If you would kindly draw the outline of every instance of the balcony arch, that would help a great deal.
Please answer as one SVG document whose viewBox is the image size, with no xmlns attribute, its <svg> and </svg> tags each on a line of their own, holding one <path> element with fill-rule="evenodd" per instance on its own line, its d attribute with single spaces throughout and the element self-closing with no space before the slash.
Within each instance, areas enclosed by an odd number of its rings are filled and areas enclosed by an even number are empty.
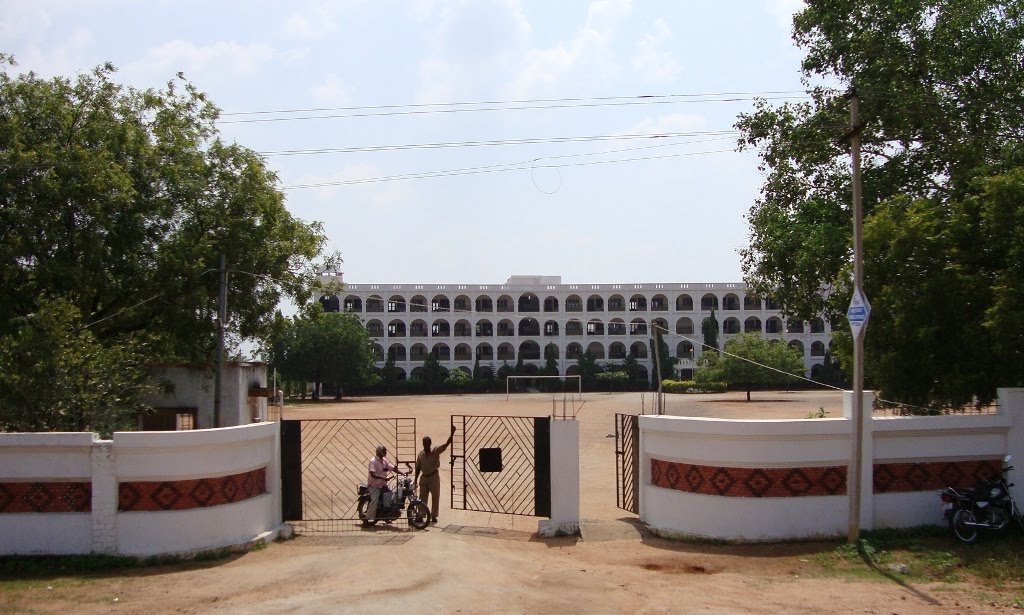
<svg viewBox="0 0 1024 615">
<path fill-rule="evenodd" d="M 450 323 L 444 319 L 437 319 L 432 323 L 431 330 L 431 337 L 451 337 L 451 330 Z"/>
<path fill-rule="evenodd" d="M 490 337 L 494 335 L 494 327 L 490 320 L 486 319 L 480 319 L 475 326 L 476 335 L 480 337 Z"/>
<path fill-rule="evenodd" d="M 540 301 L 536 294 L 530 293 L 525 293 L 520 296 L 518 302 L 518 312 L 527 312 L 531 313 L 540 311 Z"/>
<path fill-rule="evenodd" d="M 595 359 L 605 359 L 605 350 L 603 345 L 599 342 L 591 342 L 587 348 L 587 352 L 591 354 Z"/>
<path fill-rule="evenodd" d="M 599 319 L 594 319 L 588 320 L 587 327 L 587 336 L 603 336 L 605 330 L 604 323 Z"/>
<path fill-rule="evenodd" d="M 614 342 L 609 345 L 608 354 L 608 359 L 625 359 L 627 355 L 626 346 L 621 342 Z"/>
<path fill-rule="evenodd" d="M 393 295 L 388 299 L 387 311 L 390 313 L 404 313 L 407 309 L 405 298 L 400 295 Z"/>
<path fill-rule="evenodd" d="M 540 360 L 541 356 L 541 350 L 539 345 L 536 341 L 528 340 L 521 343 L 519 349 L 519 357 L 523 360 Z"/>
<path fill-rule="evenodd" d="M 451 306 L 450 301 L 446 295 L 438 294 L 431 299 L 431 311 L 436 312 L 451 312 Z"/>
<path fill-rule="evenodd" d="M 629 301 L 629 311 L 634 312 L 643 312 L 647 311 L 647 301 L 646 297 L 640 294 L 634 294 Z"/>
<path fill-rule="evenodd" d="M 476 359 L 483 361 L 494 361 L 494 350 L 491 344 L 485 342 L 477 345 L 476 350 Z"/>
<path fill-rule="evenodd" d="M 761 300 L 757 295 L 751 294 L 745 294 L 743 301 L 743 309 L 749 311 L 760 311 L 762 308 L 762 304 Z"/>
<path fill-rule="evenodd" d="M 515 325 L 511 320 L 507 319 L 503 319 L 498 322 L 497 329 L 497 336 L 515 336 Z"/>
<path fill-rule="evenodd" d="M 428 353 L 425 345 L 421 343 L 416 343 L 410 348 L 409 357 L 409 361 L 424 361 L 427 357 Z"/>
<path fill-rule="evenodd" d="M 385 306 L 383 298 L 379 295 L 374 294 L 367 298 L 365 311 L 368 313 L 383 313 L 385 310 L 384 306 Z"/>
<path fill-rule="evenodd" d="M 738 296 L 733 293 L 728 293 L 723 297 L 722 306 L 723 311 L 738 311 L 740 308 L 740 301 Z"/>
<path fill-rule="evenodd" d="M 575 319 L 571 319 L 566 323 L 565 334 L 568 336 L 579 336 L 583 335 L 583 327 L 581 321 Z"/>
<path fill-rule="evenodd" d="M 749 333 L 762 332 L 762 324 L 760 319 L 752 316 L 747 318 L 744 322 L 744 332 Z"/>
<path fill-rule="evenodd" d="M 704 311 L 717 310 L 719 305 L 717 296 L 710 293 L 706 293 L 701 299 L 701 310 Z"/>
<path fill-rule="evenodd" d="M 408 301 L 408 312 L 428 312 L 428 303 L 426 297 L 422 295 L 415 295 Z"/>
<path fill-rule="evenodd" d="M 688 294 L 679 294 L 676 299 L 676 311 L 693 311 L 693 301 L 692 297 Z"/>
<path fill-rule="evenodd" d="M 626 325 L 622 318 L 614 318 L 608 323 L 607 334 L 613 336 L 620 336 L 626 334 Z"/>
<path fill-rule="evenodd" d="M 457 296 L 454 300 L 453 311 L 461 313 L 467 313 L 472 311 L 472 303 L 470 299 L 467 295 L 462 294 Z"/>
<path fill-rule="evenodd" d="M 803 343 L 798 340 L 791 340 L 787 344 L 789 348 L 793 348 L 799 351 L 802 356 L 804 353 L 804 347 Z"/>
<path fill-rule="evenodd" d="M 458 343 L 454 350 L 454 361 L 468 361 L 472 360 L 472 349 L 467 343 Z"/>
<path fill-rule="evenodd" d="M 511 343 L 506 342 L 499 345 L 497 351 L 497 359 L 500 360 L 510 361 L 515 360 L 515 349 Z"/>
<path fill-rule="evenodd" d="M 688 341 L 683 341 L 677 344 L 676 353 L 676 359 L 694 359 L 694 345 Z"/>
<path fill-rule="evenodd" d="M 669 303 L 667 297 L 662 294 L 657 294 L 652 297 L 650 304 L 650 311 L 668 311 L 669 307 Z"/>
<path fill-rule="evenodd" d="M 646 359 L 648 355 L 648 350 L 646 342 L 641 342 L 637 341 L 630 345 L 629 355 L 636 359 Z"/>
<path fill-rule="evenodd" d="M 728 317 L 723 322 L 723 328 L 722 330 L 723 334 L 737 334 L 741 332 L 740 324 L 738 319 L 734 317 Z"/>
<path fill-rule="evenodd" d="M 819 341 L 815 341 L 811 343 L 810 352 L 811 357 L 823 357 L 825 354 L 825 346 L 823 342 Z"/>
<path fill-rule="evenodd" d="M 325 295 L 320 297 L 319 301 L 322 307 L 324 312 L 339 312 L 341 308 L 341 302 L 337 295 Z"/>
<path fill-rule="evenodd" d="M 819 334 L 825 332 L 825 325 L 823 319 L 818 317 L 814 317 L 809 321 L 810 331 L 813 334 Z"/>
<path fill-rule="evenodd" d="M 676 334 L 685 335 L 690 335 L 694 333 L 694 323 L 689 317 L 678 318 L 676 323 L 675 330 Z"/>
<path fill-rule="evenodd" d="M 406 337 L 407 334 L 406 325 L 403 321 L 397 319 L 392 321 L 388 324 L 387 333 L 387 337 Z"/>
<path fill-rule="evenodd" d="M 372 352 L 375 362 L 383 362 L 385 359 L 385 355 L 383 347 L 379 344 L 375 343 L 372 346 Z"/>
<path fill-rule="evenodd" d="M 533 318 L 525 318 L 519 321 L 519 330 L 518 335 L 522 337 L 533 336 L 540 336 L 540 326 L 538 321 Z"/>
<path fill-rule="evenodd" d="M 554 320 L 547 320 L 544 325 L 544 336 L 559 336 L 559 323 Z"/>
<path fill-rule="evenodd" d="M 647 335 L 648 331 L 648 327 L 647 323 L 644 319 L 640 318 L 635 318 L 630 322 L 629 335 Z"/>
<path fill-rule="evenodd" d="M 431 350 L 431 353 L 434 354 L 439 361 L 451 361 L 451 351 L 449 346 L 445 343 L 441 342 L 434 345 Z"/>
<path fill-rule="evenodd" d="M 604 312 L 604 299 L 599 295 L 595 294 L 588 297 L 586 305 L 586 312 Z"/>
<path fill-rule="evenodd" d="M 663 335 L 669 333 L 670 331 L 668 323 L 665 319 L 660 317 L 652 320 L 651 324 L 652 330 L 661 332 Z"/>
<path fill-rule="evenodd" d="M 384 326 L 381 320 L 373 319 L 367 322 L 366 327 L 368 334 L 372 337 L 384 337 Z"/>
<path fill-rule="evenodd" d="M 566 297 L 565 310 L 567 312 L 579 312 L 583 311 L 583 303 L 581 299 L 578 295 L 574 294 Z"/>
<path fill-rule="evenodd" d="M 543 312 L 559 312 L 559 302 L 557 298 L 553 296 L 549 296 L 545 298 L 543 305 Z"/>
<path fill-rule="evenodd" d="M 781 305 L 775 298 L 770 297 L 765 300 L 765 309 L 770 310 L 777 311 L 782 309 Z"/>
<path fill-rule="evenodd" d="M 410 380 L 415 381 L 423 381 L 425 376 L 425 371 L 422 366 L 418 366 L 413 368 L 410 375 Z"/>
<path fill-rule="evenodd" d="M 455 337 L 471 337 L 473 329 L 469 321 L 465 319 L 460 319 L 455 323 L 453 333 Z"/>
<path fill-rule="evenodd" d="M 428 337 L 428 327 L 426 322 L 421 319 L 416 319 L 410 324 L 409 333 L 410 337 Z"/>
<path fill-rule="evenodd" d="M 502 295 L 498 297 L 496 304 L 496 312 L 514 312 L 516 305 L 512 297 L 508 295 Z"/>
<path fill-rule="evenodd" d="M 343 305 L 344 312 L 350 312 L 361 313 L 363 306 L 362 299 L 356 295 L 347 295 L 344 300 Z"/>
<path fill-rule="evenodd" d="M 583 353 L 582 346 L 578 343 L 573 342 L 566 346 L 566 359 L 571 360 L 577 360 L 581 357 Z"/>
<path fill-rule="evenodd" d="M 388 355 L 396 362 L 405 362 L 407 355 L 406 348 L 403 344 L 395 343 L 390 346 L 388 350 Z"/>
<path fill-rule="evenodd" d="M 765 333 L 772 334 L 781 334 L 783 331 L 783 325 L 781 319 L 777 317 L 771 317 L 766 321 L 765 328 Z"/>
<path fill-rule="evenodd" d="M 493 302 L 490 296 L 485 295 L 481 295 L 476 298 L 475 303 L 475 310 L 478 312 L 493 312 Z"/>
<path fill-rule="evenodd" d="M 607 306 L 608 312 L 621 312 L 626 310 L 626 303 L 624 297 L 619 294 L 614 294 L 609 297 Z"/>
<path fill-rule="evenodd" d="M 787 321 L 786 329 L 787 333 L 804 333 L 804 321 L 796 319 L 791 319 Z"/>
</svg>

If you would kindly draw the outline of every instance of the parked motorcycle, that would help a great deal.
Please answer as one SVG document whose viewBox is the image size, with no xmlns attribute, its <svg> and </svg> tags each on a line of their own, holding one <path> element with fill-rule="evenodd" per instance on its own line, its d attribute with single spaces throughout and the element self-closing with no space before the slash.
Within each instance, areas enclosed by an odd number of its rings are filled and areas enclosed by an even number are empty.
<svg viewBox="0 0 1024 615">
<path fill-rule="evenodd" d="M 357 490 L 358 501 L 357 508 L 358 518 L 365 523 L 374 525 L 379 521 L 390 523 L 402 517 L 404 513 L 408 520 L 409 525 L 416 529 L 425 529 L 429 524 L 431 516 L 429 509 L 425 503 L 416 496 L 409 473 L 396 472 L 397 478 L 395 489 L 382 491 L 374 521 L 367 522 L 365 512 L 370 503 L 370 490 L 366 484 L 359 484 Z"/>
<path fill-rule="evenodd" d="M 999 478 L 983 482 L 972 489 L 958 490 L 949 486 L 939 492 L 945 516 L 954 535 L 961 541 L 969 544 L 977 541 L 980 529 L 1001 530 L 1014 520 L 1024 529 L 1024 517 L 1010 495 L 1009 489 L 1014 483 L 1007 483 L 1007 472 L 1015 468 L 1009 465 L 1013 456 L 1007 455 L 1004 459 L 1003 468 Z"/>
</svg>

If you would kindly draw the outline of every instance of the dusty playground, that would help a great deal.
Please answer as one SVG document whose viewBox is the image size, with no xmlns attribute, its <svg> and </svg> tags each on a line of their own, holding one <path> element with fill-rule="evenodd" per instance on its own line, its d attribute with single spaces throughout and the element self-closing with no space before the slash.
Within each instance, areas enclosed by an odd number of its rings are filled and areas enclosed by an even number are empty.
<svg viewBox="0 0 1024 615">
<path fill-rule="evenodd" d="M 641 411 L 641 395 L 588 393 L 579 409 L 582 537 L 537 539 L 537 518 L 451 510 L 445 482 L 439 524 L 421 532 L 407 531 L 405 524 L 326 535 L 304 535 L 251 552 L 222 559 L 83 576 L 24 580 L 0 585 L 0 613 L 344 613 L 696 613 L 712 615 L 768 613 L 847 613 L 912 614 L 1021 612 L 987 599 L 972 583 L 915 583 L 890 575 L 860 576 L 829 573 L 821 562 L 840 542 L 734 545 L 666 541 L 648 536 L 633 515 L 615 507 L 614 413 Z M 451 414 L 540 416 L 552 413 L 553 396 L 525 393 L 506 400 L 504 395 L 482 395 L 352 399 L 343 402 L 287 406 L 285 418 L 329 418 L 416 417 L 418 433 L 443 442 Z M 668 396 L 667 413 L 730 418 L 804 418 L 823 409 L 833 418 L 842 414 L 840 393 L 762 392 L 747 404 L 742 393 L 702 396 Z M 649 412 L 652 400 L 649 393 L 642 400 Z M 442 481 L 447 481 L 447 463 L 442 464 Z M 561 395 L 553 405 L 561 413 Z"/>
</svg>

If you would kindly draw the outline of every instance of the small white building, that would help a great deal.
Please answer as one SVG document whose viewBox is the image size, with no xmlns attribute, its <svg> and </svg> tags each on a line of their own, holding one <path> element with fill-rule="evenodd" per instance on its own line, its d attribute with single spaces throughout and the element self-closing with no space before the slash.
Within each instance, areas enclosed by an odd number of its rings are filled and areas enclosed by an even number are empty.
<svg viewBox="0 0 1024 615">
<path fill-rule="evenodd" d="M 151 371 L 157 381 L 168 385 L 166 391 L 146 397 L 142 402 L 155 408 L 155 412 L 141 415 L 139 421 L 139 430 L 157 431 L 214 428 L 214 415 L 215 367 L 210 364 L 184 364 L 159 364 L 151 366 Z M 225 362 L 224 369 L 220 427 L 243 425 L 267 419 L 267 398 L 270 394 L 267 382 L 267 364 L 259 362 Z"/>
<path fill-rule="evenodd" d="M 830 342 L 830 325 L 819 317 L 807 322 L 784 319 L 779 306 L 749 293 L 744 283 L 562 284 L 560 276 L 513 275 L 503 284 L 346 284 L 341 294 L 321 297 L 325 310 L 359 313 L 375 343 L 376 365 L 381 368 L 388 353 L 392 354 L 403 378 L 420 379 L 423 362 L 432 351 L 445 368 L 471 372 L 478 359 L 481 366 L 496 371 L 504 362 L 514 366 L 521 357 L 528 370 L 544 368 L 546 347 L 554 346 L 561 376 L 578 373 L 577 359 L 588 350 L 601 362 L 617 362 L 631 355 L 651 374 L 655 369 L 650 343 L 654 326 L 664 331 L 663 338 L 678 361 L 673 370 L 681 377 L 690 378 L 704 341 L 700 325 L 713 309 L 719 324 L 719 347 L 733 334 L 757 332 L 795 348 L 803 354 L 808 376 L 819 370 Z M 341 273 L 327 274 L 324 281 L 342 283 Z"/>
</svg>

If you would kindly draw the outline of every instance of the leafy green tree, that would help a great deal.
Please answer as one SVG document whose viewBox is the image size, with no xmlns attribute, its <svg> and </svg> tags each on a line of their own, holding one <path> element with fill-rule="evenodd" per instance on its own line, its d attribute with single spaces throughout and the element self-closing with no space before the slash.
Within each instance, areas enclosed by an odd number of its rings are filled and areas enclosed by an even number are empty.
<svg viewBox="0 0 1024 615">
<path fill-rule="evenodd" d="M 735 335 L 726 342 L 722 357 L 717 361 L 715 367 L 720 378 L 731 386 L 742 388 L 746 391 L 746 401 L 750 401 L 752 388 L 781 387 L 790 382 L 794 376 L 801 376 L 805 370 L 803 359 L 798 351 L 777 340 L 770 341 L 755 333 Z"/>
<path fill-rule="evenodd" d="M 983 403 L 995 395 L 994 387 L 1021 384 L 1024 364 L 1012 348 L 1021 348 L 1019 302 L 1014 297 L 1016 236 L 1007 227 L 993 228 L 981 223 L 985 216 L 1011 224 L 1019 220 L 1021 194 L 1016 172 L 1022 165 L 1019 147 L 1024 138 L 1024 23 L 1020 3 L 991 0 L 969 0 L 954 3 L 935 0 L 896 4 L 879 0 L 810 0 L 794 20 L 794 39 L 804 52 L 803 79 L 840 83 L 840 89 L 813 86 L 811 101 L 772 107 L 762 101 L 752 113 L 739 116 L 740 148 L 757 147 L 766 177 L 760 197 L 750 211 L 751 243 L 742 255 L 745 276 L 755 292 L 778 299 L 788 313 L 806 320 L 817 315 L 842 316 L 850 300 L 850 180 L 848 150 L 838 139 L 849 123 L 849 107 L 842 90 L 855 84 L 860 100 L 865 231 L 865 288 L 874 309 L 866 339 L 865 370 L 869 384 L 890 399 L 921 404 L 959 405 L 976 398 Z M 994 337 L 996 325 L 1008 327 Z"/>
<path fill-rule="evenodd" d="M 383 367 L 380 375 L 381 381 L 384 386 L 386 391 L 390 394 L 395 388 L 399 380 L 399 373 L 396 364 L 394 352 L 389 350 Z"/>
<path fill-rule="evenodd" d="M 656 330 L 653 337 L 650 341 L 650 349 L 652 357 L 655 357 L 652 376 L 652 382 L 647 384 L 657 389 L 658 375 L 657 370 L 660 363 L 661 375 L 661 379 L 670 379 L 674 377 L 675 373 L 674 367 L 676 362 L 675 358 L 670 355 L 670 351 L 668 345 L 664 340 L 662 332 Z"/>
<path fill-rule="evenodd" d="M 647 373 L 636 358 L 632 354 L 628 354 L 622 363 L 623 370 L 627 373 L 631 390 L 638 388 L 646 389 L 650 385 Z"/>
<path fill-rule="evenodd" d="M 577 361 L 580 370 L 581 384 L 584 389 L 594 389 L 598 382 L 597 375 L 602 372 L 601 366 L 597 364 L 595 356 L 588 350 L 581 354 Z"/>
<path fill-rule="evenodd" d="M 444 383 L 454 388 L 459 394 L 472 382 L 472 377 L 466 372 L 461 369 L 454 369 L 449 371 Z"/>
<path fill-rule="evenodd" d="M 423 366 L 424 380 L 427 384 L 428 389 L 432 391 L 438 390 L 445 380 L 447 376 L 446 369 L 440 365 L 436 351 L 431 351 L 425 360 Z"/>
<path fill-rule="evenodd" d="M 717 352 L 719 349 L 718 337 L 719 327 L 719 323 L 716 318 L 714 312 L 712 308 L 710 315 L 704 318 L 702 322 L 701 327 L 704 342 L 706 351 L 710 348 Z"/>
<path fill-rule="evenodd" d="M 618 369 L 609 371 L 606 367 L 606 371 L 596 374 L 596 380 L 607 384 L 609 392 L 613 392 L 616 388 L 623 389 L 629 381 L 629 375 L 624 370 Z"/>
<path fill-rule="evenodd" d="M 219 255 L 225 254 L 231 270 L 228 329 L 232 339 L 262 338 L 269 333 L 278 301 L 288 296 L 301 304 L 310 295 L 318 256 L 325 241 L 321 226 L 300 221 L 288 213 L 276 178 L 258 154 L 242 146 L 222 141 L 215 124 L 220 111 L 200 92 L 179 76 L 163 89 L 136 90 L 112 82 L 113 67 L 108 64 L 74 78 L 42 79 L 32 73 L 10 76 L 11 57 L 0 55 L 0 258 L 0 285 L 5 291 L 0 305 L 0 335 L 17 329 L 19 318 L 33 314 L 45 296 L 71 302 L 99 344 L 113 343 L 126 334 L 144 334 L 156 343 L 147 345 L 153 359 L 208 360 L 215 346 Z"/>
<path fill-rule="evenodd" d="M 372 374 L 375 361 L 372 348 L 373 344 L 361 320 L 354 313 L 340 312 L 324 312 L 319 303 L 314 301 L 304 308 L 300 314 L 280 322 L 277 333 L 272 345 L 271 364 L 279 370 L 283 377 L 290 380 L 313 383 L 313 399 L 319 399 L 322 384 L 336 389 L 336 397 L 340 399 L 345 388 L 352 388 L 365 385 Z"/>
<path fill-rule="evenodd" d="M 9 334 L 0 336 L 0 431 L 96 431 L 106 438 L 115 430 L 135 428 L 138 414 L 149 409 L 138 399 L 157 390 L 144 366 L 144 358 L 150 352 L 136 336 L 126 335 L 102 345 L 84 324 L 76 307 L 62 299 L 43 302 L 34 313 L 14 319 Z"/>
<path fill-rule="evenodd" d="M 725 382 L 724 375 L 721 366 L 721 358 L 718 352 L 710 351 L 705 351 L 699 355 L 695 363 L 694 381 L 700 384 L 718 383 Z"/>
</svg>

